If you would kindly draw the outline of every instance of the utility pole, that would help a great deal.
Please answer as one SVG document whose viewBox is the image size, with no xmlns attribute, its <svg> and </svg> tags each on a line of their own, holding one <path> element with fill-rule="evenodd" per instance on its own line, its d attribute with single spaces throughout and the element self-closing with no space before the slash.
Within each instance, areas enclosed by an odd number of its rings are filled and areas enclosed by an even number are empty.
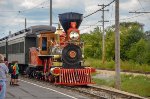
<svg viewBox="0 0 150 99">
<path fill-rule="evenodd" d="M 120 40 L 119 25 L 119 0 L 115 0 L 115 68 L 116 74 L 115 79 L 116 77 L 115 83 L 115 87 L 118 89 L 120 89 L 121 84 L 120 71 Z"/>
<path fill-rule="evenodd" d="M 52 23 L 52 0 L 50 0 L 50 29 L 51 31 Z"/>
<path fill-rule="evenodd" d="M 9 31 L 9 38 L 11 34 L 11 31 Z"/>
<path fill-rule="evenodd" d="M 103 9 L 99 11 L 102 11 L 102 21 L 98 21 L 101 22 L 102 22 L 103 26 L 102 24 L 103 29 L 102 42 L 102 62 L 104 65 L 105 61 L 105 35 L 104 24 L 105 22 L 109 22 L 110 21 L 105 21 L 104 18 L 104 11 L 108 11 L 110 10 L 106 10 Z M 104 7 L 109 5 L 106 5 L 102 4 L 104 5 L 99 5 L 97 6 L 102 6 L 102 8 L 106 8 Z"/>
<path fill-rule="evenodd" d="M 25 30 L 27 25 L 26 19 L 25 17 Z"/>
<path fill-rule="evenodd" d="M 6 56 L 7 61 L 8 59 L 8 52 L 9 54 L 8 49 L 8 40 L 11 35 L 11 31 L 9 31 L 9 35 L 7 39 L 6 37 L 6 45 L 5 47 L 6 51 L 5 49 Z"/>
</svg>

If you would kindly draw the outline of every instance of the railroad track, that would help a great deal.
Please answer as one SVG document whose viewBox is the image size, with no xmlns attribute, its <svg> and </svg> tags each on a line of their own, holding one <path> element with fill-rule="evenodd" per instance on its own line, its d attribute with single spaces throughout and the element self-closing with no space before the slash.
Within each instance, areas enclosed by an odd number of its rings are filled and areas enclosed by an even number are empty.
<svg viewBox="0 0 150 99">
<path fill-rule="evenodd" d="M 44 84 L 53 86 L 61 88 L 64 88 L 68 90 L 77 92 L 84 95 L 89 96 L 89 98 L 94 99 L 146 99 L 146 98 L 133 94 L 118 90 L 114 89 L 115 88 L 111 88 L 96 86 L 91 85 L 85 86 L 80 87 L 82 86 L 60 86 L 62 85 L 55 86 L 54 84 L 47 82 L 39 80 L 27 78 L 23 76 L 22 76 L 19 78 L 26 80 L 32 81 Z"/>
<path fill-rule="evenodd" d="M 74 88 L 73 89 L 86 94 L 87 95 L 88 95 L 96 99 L 147 99 L 145 98 L 140 96 L 125 92 L 111 88 L 102 87 L 98 86 L 92 86 L 94 85 L 90 86 L 90 85 L 86 87 Z"/>
</svg>

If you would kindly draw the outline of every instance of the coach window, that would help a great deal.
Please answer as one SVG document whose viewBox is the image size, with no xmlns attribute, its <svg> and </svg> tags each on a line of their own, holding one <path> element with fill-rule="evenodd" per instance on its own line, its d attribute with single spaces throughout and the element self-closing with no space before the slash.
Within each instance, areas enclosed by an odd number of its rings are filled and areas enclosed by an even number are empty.
<svg viewBox="0 0 150 99">
<path fill-rule="evenodd" d="M 8 45 L 8 53 L 11 54 L 12 54 L 12 45 Z"/>
<path fill-rule="evenodd" d="M 20 53 L 24 53 L 24 42 L 20 42 Z"/>
<path fill-rule="evenodd" d="M 47 37 L 42 37 L 42 50 L 45 51 L 47 50 Z"/>
</svg>

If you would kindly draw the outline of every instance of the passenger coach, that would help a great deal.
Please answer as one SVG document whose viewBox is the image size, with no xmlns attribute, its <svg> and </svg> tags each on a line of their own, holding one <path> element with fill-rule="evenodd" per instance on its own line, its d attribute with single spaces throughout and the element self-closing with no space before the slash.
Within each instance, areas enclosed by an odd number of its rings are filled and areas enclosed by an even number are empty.
<svg viewBox="0 0 150 99">
<path fill-rule="evenodd" d="M 55 29 L 57 28 L 53 27 L 52 26 L 50 31 L 50 27 L 46 25 L 38 25 L 36 26 L 32 26 L 28 28 L 15 33 L 0 39 L 0 53 L 4 55 L 8 61 L 9 62 L 18 61 L 20 69 L 20 72 L 23 72 L 28 65 L 29 61 L 29 48 L 34 47 L 38 47 L 38 42 L 37 37 L 40 33 L 41 32 L 49 31 L 54 32 L 57 30 Z"/>
</svg>

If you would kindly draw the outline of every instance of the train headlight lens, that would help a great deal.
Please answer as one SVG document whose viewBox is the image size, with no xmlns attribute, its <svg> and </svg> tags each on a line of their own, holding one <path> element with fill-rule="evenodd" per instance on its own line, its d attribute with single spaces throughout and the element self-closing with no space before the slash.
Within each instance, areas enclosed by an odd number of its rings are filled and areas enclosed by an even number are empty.
<svg viewBox="0 0 150 99">
<path fill-rule="evenodd" d="M 70 39 L 73 40 L 78 40 L 79 36 L 79 33 L 78 32 L 72 31 L 70 34 Z"/>
</svg>

